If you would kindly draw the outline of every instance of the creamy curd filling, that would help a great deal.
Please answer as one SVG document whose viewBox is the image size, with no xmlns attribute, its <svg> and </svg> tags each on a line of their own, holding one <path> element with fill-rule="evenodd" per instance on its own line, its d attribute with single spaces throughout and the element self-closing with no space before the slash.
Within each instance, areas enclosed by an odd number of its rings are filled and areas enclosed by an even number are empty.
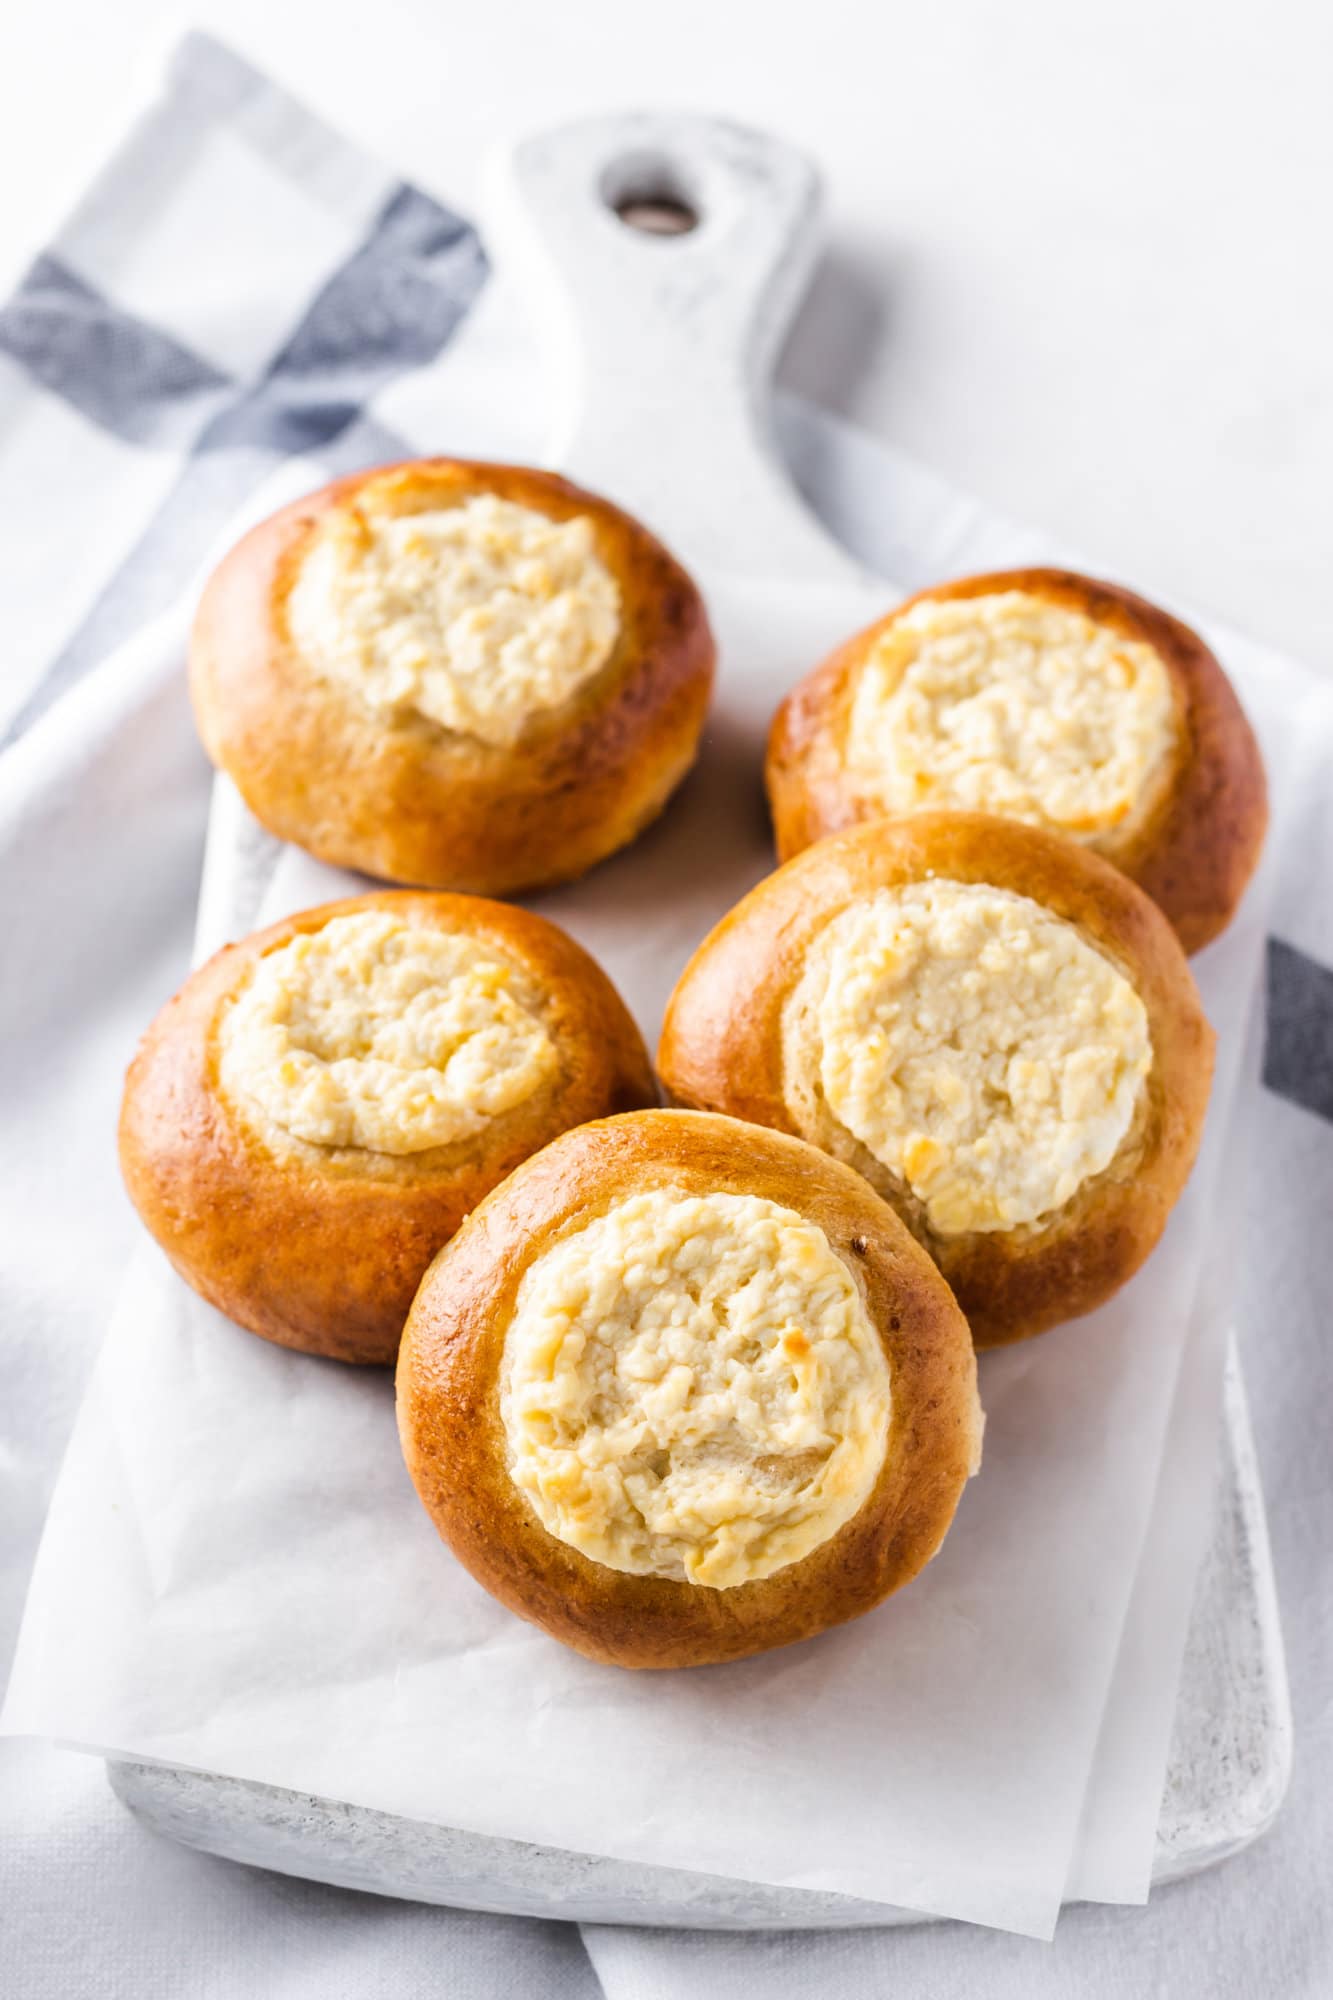
<svg viewBox="0 0 1333 2000">
<path fill-rule="evenodd" d="M 1016 590 L 968 599 L 923 600 L 888 626 L 865 662 L 852 697 L 847 748 L 848 767 L 866 792 L 894 814 L 934 808 L 983 810 L 1051 827 L 1088 842 L 1114 832 L 1152 795 L 1168 767 L 1177 736 L 1171 681 L 1159 652 L 1065 606 Z"/>
<path fill-rule="evenodd" d="M 550 1534 L 610 1568 L 726 1589 L 762 1578 L 809 1554 L 852 1518 L 870 1494 L 885 1458 L 890 1412 L 889 1366 L 854 1279 L 821 1230 L 796 1212 L 758 1197 L 720 1193 L 693 1195 L 669 1186 L 629 1197 L 540 1256 L 522 1279 L 503 1351 L 501 1404 L 513 1478 Z"/>
<path fill-rule="evenodd" d="M 1028 899 L 997 888 L 939 880 L 881 892 L 848 908 L 827 927 L 818 959 L 819 1078 L 828 1107 L 837 1119 L 920 1199 L 932 1229 L 943 1235 L 1011 1228 L 1051 1214 L 1110 1163 L 1130 1128 L 1153 1057 L 1146 1008 L 1129 980 L 1069 924 Z"/>
<path fill-rule="evenodd" d="M 537 997 L 517 967 L 468 935 L 418 925 L 383 911 L 343 915 L 263 956 L 225 1013 L 219 1033 L 219 1072 L 223 1090 L 264 1134 L 327 1147 L 354 1147 L 405 1156 L 468 1138 L 536 1092 L 556 1069 L 556 1050 L 536 1010 Z"/>
<path fill-rule="evenodd" d="M 584 515 L 562 521 L 486 493 L 455 506 L 415 512 L 395 511 L 370 482 L 355 506 L 336 509 L 317 533 L 287 600 L 292 641 L 316 669 L 350 686 L 380 712 L 413 711 L 447 729 L 497 747 L 515 743 L 530 717 L 559 707 L 608 661 L 621 628 L 619 584 L 596 553 L 593 522 Z"/>
</svg>

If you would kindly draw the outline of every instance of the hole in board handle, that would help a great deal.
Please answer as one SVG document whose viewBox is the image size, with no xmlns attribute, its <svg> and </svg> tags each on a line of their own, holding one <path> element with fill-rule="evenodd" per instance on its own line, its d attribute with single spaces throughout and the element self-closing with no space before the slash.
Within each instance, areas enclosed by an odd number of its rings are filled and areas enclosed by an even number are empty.
<svg viewBox="0 0 1333 2000">
<path fill-rule="evenodd" d="M 702 207 L 691 186 L 692 177 L 662 151 L 646 150 L 626 154 L 607 165 L 600 178 L 600 194 L 604 203 L 623 225 L 643 235 L 661 238 L 684 236 L 699 228 L 703 219 Z"/>
<path fill-rule="evenodd" d="M 614 212 L 623 224 L 645 234 L 667 237 L 688 234 L 698 226 L 699 217 L 688 204 L 670 195 L 646 195 L 626 196 L 614 206 Z"/>
</svg>

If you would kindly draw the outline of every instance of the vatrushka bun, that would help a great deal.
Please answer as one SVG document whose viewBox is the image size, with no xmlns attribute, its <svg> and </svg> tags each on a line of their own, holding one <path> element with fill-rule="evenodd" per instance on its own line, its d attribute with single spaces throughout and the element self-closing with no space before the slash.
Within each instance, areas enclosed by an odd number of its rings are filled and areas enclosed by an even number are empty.
<svg viewBox="0 0 1333 2000">
<path fill-rule="evenodd" d="M 633 839 L 659 812 L 693 761 L 711 689 L 715 651 L 701 598 L 689 577 L 647 530 L 607 502 L 543 471 L 435 459 L 349 476 L 272 516 L 243 538 L 212 575 L 199 606 L 190 655 L 192 698 L 205 747 L 265 827 L 325 860 L 390 881 L 506 895 L 574 878 Z"/>
<path fill-rule="evenodd" d="M 1210 1086 L 1214 1040 L 1178 939 L 1160 910 L 1138 887 L 1085 847 L 1019 822 L 972 814 L 926 814 L 872 823 L 814 845 L 762 882 L 713 930 L 684 970 L 667 1009 L 658 1066 L 673 1100 L 797 1134 L 856 1168 L 895 1209 L 947 1277 L 981 1347 L 1018 1340 L 1097 1307 L 1131 1276 L 1155 1245 L 1197 1154 Z"/>
<path fill-rule="evenodd" d="M 841 647 L 795 689 L 777 713 L 769 740 L 767 781 L 780 859 L 787 860 L 813 841 L 868 819 L 941 809 L 980 810 L 1016 818 L 1079 840 L 1129 875 L 1167 912 L 1187 952 L 1201 948 L 1228 924 L 1258 860 L 1267 821 L 1265 778 L 1257 743 L 1229 682 L 1212 653 L 1189 627 L 1127 591 L 1058 570 L 1032 569 L 971 577 L 921 592 Z"/>
<path fill-rule="evenodd" d="M 630 1667 L 680 1667 L 729 1660 L 806 1637 L 866 1611 L 911 1579 L 938 1550 L 980 1454 L 981 1416 L 967 1325 L 933 1264 L 859 1176 L 798 1140 L 708 1115 L 650 1110 L 572 1130 L 516 1170 L 470 1217 L 427 1272 L 404 1333 L 397 1375 L 399 1426 L 408 1469 L 439 1532 L 471 1573 L 505 1605 L 591 1658 Z"/>
<path fill-rule="evenodd" d="M 193 974 L 148 1030 L 128 1073 L 119 1128 L 124 1181 L 142 1219 L 188 1284 L 244 1327 L 282 1345 L 353 1362 L 391 1363 L 414 1292 L 432 1257 L 484 1195 L 522 1160 L 567 1128 L 606 1114 L 656 1103 L 656 1088 L 641 1037 L 610 982 L 586 953 L 553 924 L 523 910 L 461 895 L 383 892 L 307 910 L 223 950 Z"/>
</svg>

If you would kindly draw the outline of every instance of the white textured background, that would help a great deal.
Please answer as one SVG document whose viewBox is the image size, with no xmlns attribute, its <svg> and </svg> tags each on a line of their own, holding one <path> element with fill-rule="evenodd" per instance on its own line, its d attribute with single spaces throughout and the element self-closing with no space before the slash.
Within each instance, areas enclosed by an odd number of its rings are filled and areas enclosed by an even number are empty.
<svg viewBox="0 0 1333 2000">
<path fill-rule="evenodd" d="M 931 462 L 982 497 L 1099 554 L 1146 591 L 1174 592 L 1333 671 L 1333 7 L 1321 0 L 883 0 L 400 0 L 199 0 L 192 9 L 151 0 L 16 0 L 0 10 L 0 280 L 7 284 L 108 150 L 163 38 L 188 23 L 211 27 L 421 184 L 467 207 L 482 147 L 499 132 L 600 107 L 682 103 L 768 125 L 805 145 L 827 169 L 832 244 L 823 282 L 798 328 L 783 372 L 794 384 Z"/>
</svg>

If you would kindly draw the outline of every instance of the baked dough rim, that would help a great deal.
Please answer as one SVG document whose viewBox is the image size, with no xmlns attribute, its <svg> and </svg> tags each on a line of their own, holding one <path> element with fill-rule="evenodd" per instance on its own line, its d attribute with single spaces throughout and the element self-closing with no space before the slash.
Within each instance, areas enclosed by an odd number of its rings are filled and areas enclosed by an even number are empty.
<svg viewBox="0 0 1333 2000">
<path fill-rule="evenodd" d="M 864 1612 L 914 1577 L 941 1545 L 979 1454 L 981 1422 L 972 1349 L 964 1320 L 940 1275 L 893 1214 L 854 1172 L 792 1137 L 707 1114 L 666 1109 L 601 1120 L 568 1133 L 526 1162 L 484 1201 L 427 1272 L 404 1330 L 397 1375 L 398 1421 L 407 1467 L 437 1530 L 469 1572 L 501 1602 L 590 1658 L 623 1666 L 661 1668 L 718 1663 L 800 1640 Z M 871 1494 L 851 1520 L 806 1556 L 767 1577 L 725 1589 L 611 1569 L 551 1535 L 511 1477 L 499 1399 L 505 1335 L 521 1276 L 536 1256 L 629 1193 L 660 1185 L 765 1196 L 816 1221 L 854 1275 L 889 1360 L 892 1405 L 888 1446 Z"/>
<path fill-rule="evenodd" d="M 1111 1162 L 1050 1217 L 1009 1230 L 934 1235 L 918 1203 L 863 1146 L 855 1164 L 930 1252 L 967 1314 L 978 1348 L 1007 1344 L 1091 1311 L 1123 1285 L 1153 1249 L 1185 1184 L 1200 1142 L 1211 1080 L 1214 1039 L 1178 939 L 1160 909 L 1118 869 L 1067 838 L 989 814 L 926 813 L 871 822 L 813 845 L 759 884 L 717 925 L 688 962 L 668 1003 L 657 1062 L 673 1102 L 728 1113 L 783 1132 L 799 1130 L 786 1086 L 785 1012 L 803 974 L 808 950 L 825 925 L 858 897 L 931 877 L 1010 889 L 1069 921 L 1131 981 L 1146 1007 L 1154 1057 L 1134 1121 Z"/>
<path fill-rule="evenodd" d="M 129 1195 L 144 1222 L 187 1284 L 240 1325 L 275 1343 L 342 1360 L 389 1365 L 419 1279 L 440 1245 L 504 1174 L 567 1127 L 616 1110 L 657 1103 L 657 1087 L 640 1033 L 610 981 L 586 952 L 556 926 L 531 912 L 465 895 L 382 890 L 306 909 L 226 947 L 192 973 L 145 1033 L 127 1073 L 119 1126 L 120 1164 Z M 220 1085 L 217 1040 L 221 1015 L 259 958 L 339 916 L 381 911 L 449 929 L 464 928 L 521 965 L 544 995 L 543 1017 L 561 1062 L 558 1077 L 471 1137 L 414 1154 L 388 1155 L 353 1147 L 325 1148 L 295 1139 L 274 1150 Z"/>
<path fill-rule="evenodd" d="M 1102 838 L 1093 848 L 1134 880 L 1166 911 L 1188 953 L 1201 949 L 1228 925 L 1259 860 L 1268 820 L 1266 780 L 1258 743 L 1224 669 L 1197 633 L 1171 615 L 1126 589 L 1059 568 L 1025 568 L 970 576 L 920 590 L 841 645 L 795 687 L 781 704 L 770 727 L 765 776 L 779 859 L 786 862 L 815 840 L 885 814 L 885 807 L 857 796 L 844 767 L 841 749 L 859 671 L 882 633 L 916 605 L 1019 591 L 1059 604 L 1155 649 L 1164 663 L 1175 696 L 1177 744 L 1173 765 L 1146 812 L 1130 814 L 1119 838 Z"/>
<path fill-rule="evenodd" d="M 687 573 L 645 527 L 613 505 L 554 474 L 519 466 L 440 458 L 408 461 L 350 474 L 279 510 L 244 536 L 214 570 L 201 597 L 190 641 L 190 686 L 199 732 L 213 764 L 227 772 L 262 825 L 322 859 L 391 882 L 487 894 L 515 894 L 573 879 L 632 840 L 659 813 L 694 761 L 712 687 L 716 653 L 702 598 Z M 495 745 L 450 731 L 413 711 L 385 717 L 339 678 L 322 674 L 295 644 L 288 629 L 286 603 L 312 540 L 330 512 L 353 503 L 363 487 L 377 481 L 401 488 L 404 513 L 457 504 L 490 493 L 560 520 L 585 514 L 593 523 L 596 552 L 615 578 L 621 596 L 621 624 L 610 658 L 559 707 L 539 712 L 515 746 Z"/>
</svg>

